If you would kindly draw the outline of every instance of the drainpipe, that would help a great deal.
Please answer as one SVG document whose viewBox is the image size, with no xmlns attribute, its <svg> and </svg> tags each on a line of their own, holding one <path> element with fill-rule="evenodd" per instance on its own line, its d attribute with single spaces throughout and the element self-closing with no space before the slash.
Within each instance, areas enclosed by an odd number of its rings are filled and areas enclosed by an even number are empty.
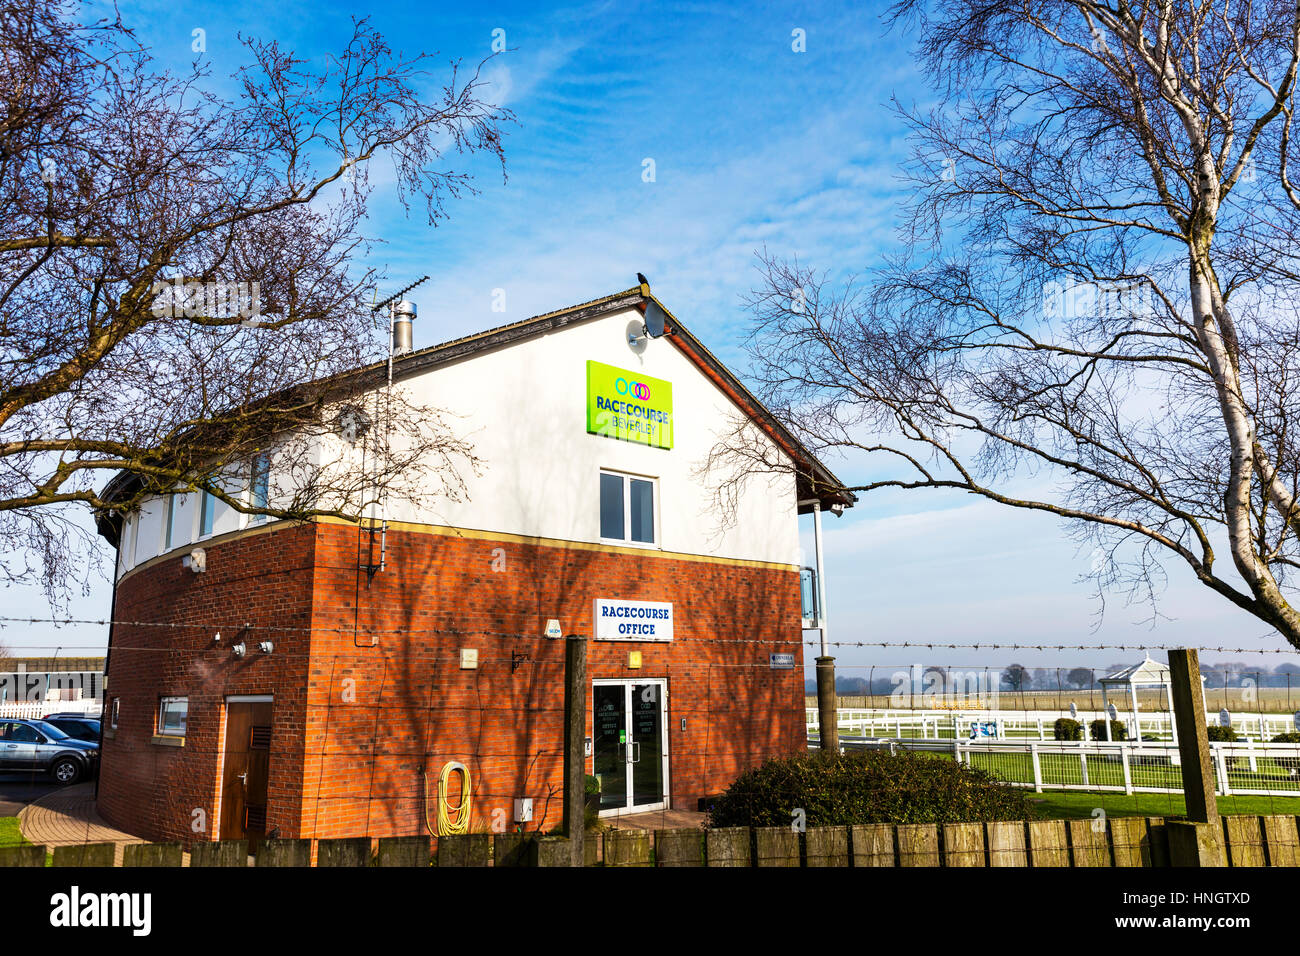
<svg viewBox="0 0 1300 956">
<path fill-rule="evenodd" d="M 101 703 L 98 770 L 94 780 L 93 797 L 97 811 L 100 781 L 103 772 L 104 760 L 104 732 L 106 724 L 112 717 L 109 709 L 110 699 L 107 693 L 109 670 L 115 625 L 117 596 L 120 573 L 121 537 L 120 532 L 116 547 L 113 568 L 113 587 L 111 600 L 108 642 L 106 647 L 103 674 L 101 678 Z"/>
<path fill-rule="evenodd" d="M 829 653 L 824 580 L 824 568 L 821 523 L 821 504 L 819 498 L 801 504 L 811 504 L 814 526 L 815 561 L 818 610 L 817 628 L 820 638 L 820 655 L 816 659 L 816 672 L 819 726 L 819 745 L 822 750 L 839 751 L 834 659 Z"/>
</svg>

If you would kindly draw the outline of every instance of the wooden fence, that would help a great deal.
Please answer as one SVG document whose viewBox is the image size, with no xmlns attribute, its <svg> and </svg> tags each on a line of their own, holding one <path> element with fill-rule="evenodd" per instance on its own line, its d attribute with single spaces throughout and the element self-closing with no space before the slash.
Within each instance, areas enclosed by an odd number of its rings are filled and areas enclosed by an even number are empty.
<svg viewBox="0 0 1300 956">
<path fill-rule="evenodd" d="M 832 867 L 1161 867 L 1170 865 L 1166 821 L 1158 816 L 1079 820 L 1050 820 L 957 824 L 889 824 L 812 828 L 802 833 L 786 828 L 671 829 L 654 831 L 616 830 L 586 836 L 587 864 L 595 866 Z M 243 841 L 195 843 L 188 854 L 181 844 L 128 844 L 121 850 L 121 865 L 214 867 L 281 866 L 359 867 L 368 866 L 566 866 L 569 861 L 567 839 L 533 834 L 471 834 L 433 839 L 422 837 L 263 840 L 251 858 Z M 1222 816 L 1220 845 L 1227 866 L 1295 866 L 1300 860 L 1297 818 L 1289 815 Z M 117 847 L 107 843 L 54 847 L 53 866 L 114 866 Z M 45 867 L 48 853 L 42 845 L 0 848 L 0 866 Z"/>
</svg>

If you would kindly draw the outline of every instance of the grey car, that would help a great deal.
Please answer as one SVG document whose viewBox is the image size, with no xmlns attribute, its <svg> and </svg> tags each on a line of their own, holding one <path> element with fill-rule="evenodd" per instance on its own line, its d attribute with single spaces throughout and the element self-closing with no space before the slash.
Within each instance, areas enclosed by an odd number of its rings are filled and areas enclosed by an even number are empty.
<svg viewBox="0 0 1300 956">
<path fill-rule="evenodd" d="M 96 743 L 74 739 L 53 725 L 38 719 L 0 719 L 0 772 L 47 772 L 59 783 L 67 785 L 94 774 L 98 768 L 99 749 Z"/>
</svg>

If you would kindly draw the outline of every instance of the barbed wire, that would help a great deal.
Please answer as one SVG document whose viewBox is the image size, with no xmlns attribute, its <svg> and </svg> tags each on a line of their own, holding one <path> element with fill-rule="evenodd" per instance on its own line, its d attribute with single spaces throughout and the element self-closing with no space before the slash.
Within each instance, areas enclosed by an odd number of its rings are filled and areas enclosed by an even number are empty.
<svg viewBox="0 0 1300 956">
<path fill-rule="evenodd" d="M 232 629 L 238 633 L 271 632 L 352 634 L 356 637 L 443 635 L 521 640 L 560 640 L 520 632 L 450 627 L 398 627 L 382 628 L 343 626 L 335 627 L 319 625 L 301 626 L 228 621 L 188 622 L 168 622 L 110 619 L 0 616 L 0 629 L 7 624 L 89 625 L 193 630 Z M 839 648 L 921 648 L 932 650 L 1093 651 L 1166 651 L 1185 648 L 1187 644 L 1148 643 L 1072 644 L 1063 642 L 1021 643 L 986 642 L 966 643 L 929 641 L 829 641 L 823 646 Z M 689 637 L 682 640 L 694 644 L 786 646 L 800 644 L 807 647 L 823 647 L 821 640 L 787 639 L 774 636 L 759 638 L 717 638 Z M 1199 645 L 1197 649 L 1204 652 L 1250 654 L 1300 655 L 1294 648 L 1253 648 Z M 82 649 L 102 646 L 97 644 L 61 645 L 67 649 Z M 640 641 L 630 640 L 626 643 L 671 643 L 650 640 Z"/>
</svg>

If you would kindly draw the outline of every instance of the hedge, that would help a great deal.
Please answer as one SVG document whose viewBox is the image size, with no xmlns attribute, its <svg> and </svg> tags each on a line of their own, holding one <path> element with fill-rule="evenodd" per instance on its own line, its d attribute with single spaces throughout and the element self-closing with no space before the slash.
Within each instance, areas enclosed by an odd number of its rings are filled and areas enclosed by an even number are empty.
<svg viewBox="0 0 1300 956">
<path fill-rule="evenodd" d="M 949 758 L 908 752 L 854 751 L 842 754 L 821 751 L 770 760 L 738 777 L 712 805 L 708 822 L 711 827 L 746 826 L 790 826 L 802 822 L 807 826 L 831 826 L 889 822 L 900 823 L 968 822 L 1028 819 L 1032 814 L 1025 792 L 1002 783 L 988 772 L 967 767 Z"/>
</svg>

